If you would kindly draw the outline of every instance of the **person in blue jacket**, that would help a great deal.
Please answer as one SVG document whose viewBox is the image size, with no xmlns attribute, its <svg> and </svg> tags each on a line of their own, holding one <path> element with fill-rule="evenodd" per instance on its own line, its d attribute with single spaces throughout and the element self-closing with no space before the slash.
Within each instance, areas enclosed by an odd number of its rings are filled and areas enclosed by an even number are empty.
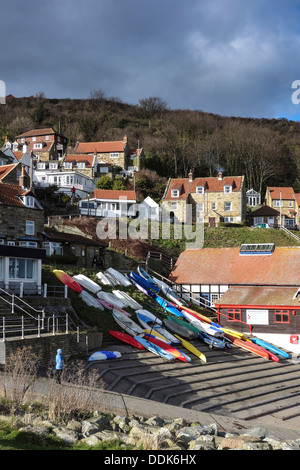
<svg viewBox="0 0 300 470">
<path fill-rule="evenodd" d="M 57 350 L 56 359 L 56 367 L 55 365 L 56 371 L 56 379 L 57 383 L 61 383 L 61 377 L 63 369 L 64 364 L 64 360 L 61 348 Z"/>
</svg>

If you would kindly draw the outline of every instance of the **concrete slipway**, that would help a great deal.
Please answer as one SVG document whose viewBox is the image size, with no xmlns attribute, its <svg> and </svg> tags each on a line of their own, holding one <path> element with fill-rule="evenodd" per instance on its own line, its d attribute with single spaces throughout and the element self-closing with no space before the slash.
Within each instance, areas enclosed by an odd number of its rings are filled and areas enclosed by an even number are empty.
<svg viewBox="0 0 300 470">
<path fill-rule="evenodd" d="M 121 358 L 104 361 L 87 362 L 87 370 L 96 369 L 99 374 L 99 383 L 104 389 L 95 392 L 95 402 L 99 404 L 99 409 L 123 415 L 130 414 L 149 416 L 159 416 L 172 419 L 182 417 L 189 421 L 199 421 L 204 424 L 216 423 L 220 429 L 233 432 L 243 433 L 245 429 L 260 427 L 270 430 L 282 439 L 293 439 L 300 438 L 300 365 L 291 359 L 281 359 L 279 363 L 263 359 L 235 346 L 230 349 L 223 350 L 211 349 L 197 340 L 193 343 L 208 357 L 206 364 L 182 348 L 193 359 L 189 364 L 180 361 L 168 362 L 147 351 L 141 351 L 118 341 L 106 334 L 103 341 L 102 350 L 116 350 L 121 352 Z M 35 384 L 36 392 L 45 395 L 47 391 L 47 379 L 41 377 Z"/>
</svg>

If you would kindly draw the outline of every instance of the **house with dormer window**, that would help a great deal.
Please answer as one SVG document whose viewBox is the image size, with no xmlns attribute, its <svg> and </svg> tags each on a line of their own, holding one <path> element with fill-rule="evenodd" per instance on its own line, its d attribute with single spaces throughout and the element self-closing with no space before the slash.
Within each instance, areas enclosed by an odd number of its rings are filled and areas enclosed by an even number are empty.
<svg viewBox="0 0 300 470">
<path fill-rule="evenodd" d="M 265 203 L 269 206 L 275 208 L 280 214 L 280 220 L 279 224 L 284 226 L 287 228 L 294 228 L 300 223 L 299 208 L 300 204 L 299 203 L 300 195 L 296 193 L 292 187 L 267 187 L 265 198 Z"/>
<path fill-rule="evenodd" d="M 41 290 L 42 262 L 46 254 L 45 250 L 41 248 L 42 244 L 42 235 L 44 220 L 44 212 L 42 207 L 33 192 L 19 185 L 0 183 L 0 288 L 20 295 L 21 285 L 23 293 L 38 294 Z"/>
<path fill-rule="evenodd" d="M 55 131 L 51 128 L 45 128 L 41 129 L 33 129 L 17 136 L 14 144 L 13 145 L 15 151 L 22 150 L 23 146 L 26 145 L 29 153 L 33 152 L 38 161 L 61 160 L 66 152 L 67 146 L 67 138 L 62 135 L 62 134 Z"/>
<path fill-rule="evenodd" d="M 191 171 L 189 177 L 184 179 L 169 179 L 161 204 L 163 212 L 171 214 L 171 220 L 182 222 L 200 222 L 207 223 L 210 227 L 218 226 L 221 222 L 230 223 L 241 223 L 246 217 L 246 200 L 244 182 L 244 176 L 238 176 L 234 177 L 226 176 L 224 178 L 222 172 L 219 172 L 217 177 L 206 177 L 194 178 Z"/>
</svg>

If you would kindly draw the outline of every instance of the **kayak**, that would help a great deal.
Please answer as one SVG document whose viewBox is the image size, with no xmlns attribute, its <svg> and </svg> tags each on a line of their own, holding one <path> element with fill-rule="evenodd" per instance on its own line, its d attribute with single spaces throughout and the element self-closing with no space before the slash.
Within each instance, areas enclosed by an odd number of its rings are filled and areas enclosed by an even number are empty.
<svg viewBox="0 0 300 470">
<path fill-rule="evenodd" d="M 137 341 L 147 349 L 153 353 L 169 361 L 174 361 L 175 359 L 174 355 L 170 354 L 169 352 L 157 345 L 144 338 L 140 337 L 134 337 Z"/>
<path fill-rule="evenodd" d="M 225 332 L 225 337 L 229 339 L 236 345 L 257 355 L 265 359 L 269 360 L 270 358 L 269 353 L 265 350 L 261 348 L 260 350 L 256 345 L 251 342 L 240 339 L 226 333 Z"/>
<path fill-rule="evenodd" d="M 179 342 L 177 338 L 155 321 L 150 317 L 149 316 L 144 314 L 138 313 L 137 316 L 138 319 L 143 328 L 152 330 L 156 331 L 162 335 L 166 338 L 172 343 L 175 344 L 179 344 Z"/>
<path fill-rule="evenodd" d="M 83 289 L 79 295 L 79 296 L 86 305 L 102 310 L 104 310 L 104 308 L 98 301 L 98 300 L 86 291 L 84 290 Z"/>
<path fill-rule="evenodd" d="M 178 317 L 182 317 L 184 316 L 179 309 L 158 295 L 152 292 L 149 292 L 148 295 L 150 295 L 165 311 L 174 315 Z"/>
<path fill-rule="evenodd" d="M 220 339 L 212 336 L 204 332 L 200 332 L 200 330 L 198 334 L 199 339 L 208 345 L 210 349 L 215 348 L 224 349 L 226 345 L 229 349 L 231 346 L 231 345 Z"/>
<path fill-rule="evenodd" d="M 130 275 L 135 281 L 136 282 L 144 288 L 155 292 L 159 292 L 160 289 L 159 288 L 156 284 L 152 284 L 154 283 L 148 281 L 144 278 L 133 271 L 132 272 L 131 270 Z"/>
<path fill-rule="evenodd" d="M 65 285 L 66 285 L 74 291 L 78 293 L 82 292 L 83 288 L 81 286 L 77 281 L 73 279 L 73 277 L 61 270 L 58 270 L 54 269 L 53 272 L 60 281 Z"/>
<path fill-rule="evenodd" d="M 105 272 L 105 274 L 109 274 L 113 276 L 122 286 L 127 287 L 131 286 L 131 282 L 121 273 L 115 269 L 110 267 Z"/>
<path fill-rule="evenodd" d="M 176 333 L 184 337 L 185 338 L 191 340 L 189 339 L 197 338 L 197 334 L 184 325 L 176 322 L 172 319 L 168 318 L 163 320 L 165 326 L 175 334 Z"/>
<path fill-rule="evenodd" d="M 189 362 L 186 355 L 168 343 L 165 342 L 159 339 L 154 336 L 148 334 L 143 337 L 145 338 L 149 341 L 159 346 L 163 349 L 164 349 L 171 354 L 176 358 L 184 362 Z"/>
<path fill-rule="evenodd" d="M 175 335 L 181 342 L 184 347 L 193 354 L 201 360 L 201 361 L 206 363 L 207 361 L 206 356 L 188 341 L 180 337 L 179 335 L 175 334 Z"/>
<path fill-rule="evenodd" d="M 88 361 L 100 360 L 104 360 L 120 358 L 121 357 L 121 353 L 117 351 L 100 351 L 93 353 L 88 359 Z"/>
<path fill-rule="evenodd" d="M 259 346 L 261 346 L 268 350 L 285 358 L 290 358 L 290 355 L 284 351 L 283 351 L 275 346 L 265 341 L 258 338 L 250 338 L 250 341 L 254 343 Z"/>
<path fill-rule="evenodd" d="M 143 350 L 145 349 L 140 342 L 136 341 L 132 336 L 126 333 L 118 331 L 113 330 L 109 330 L 110 335 L 119 340 L 126 343 L 131 345 L 139 349 Z"/>
<path fill-rule="evenodd" d="M 170 344 L 171 344 L 171 341 L 161 334 L 155 330 L 153 329 L 145 328 L 144 331 L 145 334 L 154 336 L 161 340 Z M 179 342 L 178 343 L 179 345 Z"/>
<path fill-rule="evenodd" d="M 82 274 L 78 274 L 78 275 L 73 276 L 73 280 L 74 279 L 84 288 L 90 291 L 94 294 L 96 294 L 101 290 L 101 286 L 86 276 Z"/>
<path fill-rule="evenodd" d="M 132 336 L 136 336 L 139 335 L 144 336 L 145 333 L 143 329 L 131 319 L 119 311 L 115 309 L 114 309 L 112 314 L 117 324 L 123 328 L 126 332 Z"/>
<path fill-rule="evenodd" d="M 134 309 L 134 310 L 141 309 L 142 307 L 142 305 L 141 305 L 125 292 L 118 290 L 114 290 L 112 291 L 114 295 L 122 300 L 122 301 L 127 302 L 128 306 Z"/>
<path fill-rule="evenodd" d="M 106 302 L 114 305 L 115 306 L 120 308 L 127 307 L 128 305 L 126 302 L 120 299 L 112 293 L 103 291 L 99 291 L 97 294 L 97 296 L 100 300 L 104 300 Z"/>
<path fill-rule="evenodd" d="M 138 266 L 137 270 L 139 275 L 149 282 L 151 282 L 153 284 L 157 284 L 154 279 L 154 278 L 149 275 L 144 269 L 139 266 Z"/>
</svg>

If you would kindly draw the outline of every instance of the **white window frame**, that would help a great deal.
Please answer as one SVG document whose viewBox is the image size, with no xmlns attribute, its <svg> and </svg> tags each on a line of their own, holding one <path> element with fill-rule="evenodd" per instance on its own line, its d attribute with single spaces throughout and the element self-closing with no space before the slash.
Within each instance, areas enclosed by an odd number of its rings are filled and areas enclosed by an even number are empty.
<svg viewBox="0 0 300 470">
<path fill-rule="evenodd" d="M 211 210 L 216 210 L 217 204 L 216 202 L 212 202 L 211 205 Z"/>
<path fill-rule="evenodd" d="M 204 186 L 196 186 L 196 193 L 199 194 L 204 194 L 205 190 Z"/>
<path fill-rule="evenodd" d="M 64 162 L 64 168 L 67 169 L 72 169 L 72 162 Z"/>
<path fill-rule="evenodd" d="M 172 189 L 171 192 L 171 197 L 179 197 L 179 190 L 177 189 Z"/>
<path fill-rule="evenodd" d="M 110 154 L 110 158 L 119 158 L 119 152 L 111 152 Z"/>
<path fill-rule="evenodd" d="M 224 204 L 224 211 L 228 212 L 232 210 L 232 202 L 230 201 L 225 201 Z M 229 205 L 229 209 L 228 207 Z"/>
<path fill-rule="evenodd" d="M 49 165 L 49 169 L 52 170 L 57 170 L 58 168 L 58 163 L 51 163 L 50 161 Z"/>
<path fill-rule="evenodd" d="M 224 185 L 224 193 L 232 193 L 232 186 L 230 185 Z"/>
<path fill-rule="evenodd" d="M 227 223 L 234 223 L 234 217 L 224 217 L 224 222 Z"/>
<path fill-rule="evenodd" d="M 42 143 L 34 143 L 33 148 L 36 149 L 42 149 L 43 145 Z"/>
<path fill-rule="evenodd" d="M 197 213 L 205 212 L 204 211 L 204 204 L 202 201 L 201 203 L 197 203 L 196 205 L 196 209 Z"/>
<path fill-rule="evenodd" d="M 26 229 L 25 231 L 26 235 L 34 235 L 35 231 L 35 222 L 31 220 L 26 220 Z"/>
<path fill-rule="evenodd" d="M 283 201 L 279 199 L 274 199 L 273 202 L 273 207 L 282 207 L 283 205 Z"/>
<path fill-rule="evenodd" d="M 178 208 L 178 202 L 176 201 L 172 201 L 170 204 L 170 209 L 173 210 L 177 210 Z"/>
</svg>

